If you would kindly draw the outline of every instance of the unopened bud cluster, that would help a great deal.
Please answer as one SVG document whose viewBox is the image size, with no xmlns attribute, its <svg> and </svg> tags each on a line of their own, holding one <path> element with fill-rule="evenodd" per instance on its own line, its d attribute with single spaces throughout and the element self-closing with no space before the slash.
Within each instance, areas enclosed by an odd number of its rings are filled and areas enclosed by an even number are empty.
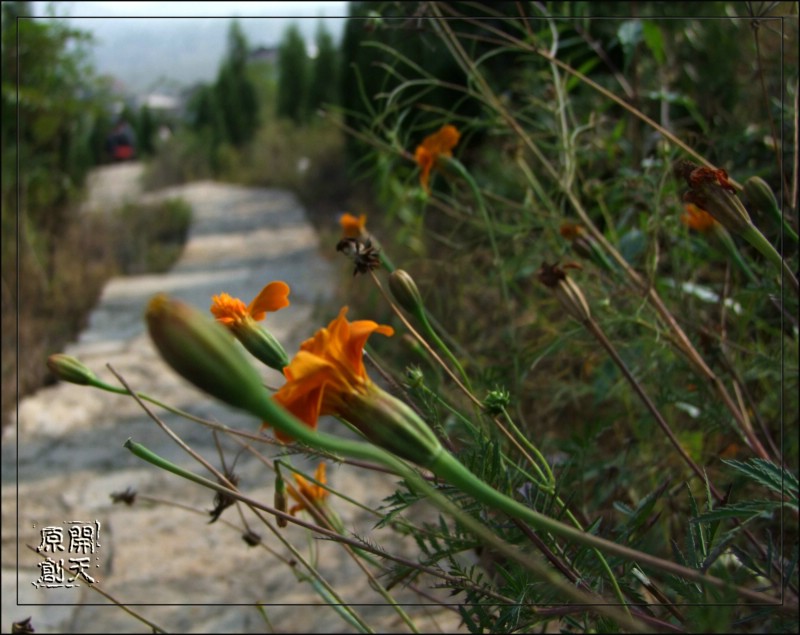
<svg viewBox="0 0 800 635">
<path fill-rule="evenodd" d="M 501 388 L 497 388 L 489 392 L 486 397 L 483 404 L 484 408 L 488 414 L 493 415 L 502 414 L 504 410 L 509 406 L 511 397 L 509 391 Z"/>
</svg>

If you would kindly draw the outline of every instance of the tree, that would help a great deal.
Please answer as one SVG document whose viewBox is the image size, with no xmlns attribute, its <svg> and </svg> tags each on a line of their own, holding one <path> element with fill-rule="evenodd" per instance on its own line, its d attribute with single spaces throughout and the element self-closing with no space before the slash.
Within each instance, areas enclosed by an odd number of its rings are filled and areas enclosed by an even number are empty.
<svg viewBox="0 0 800 635">
<path fill-rule="evenodd" d="M 338 104 L 339 98 L 339 54 L 332 37 L 327 30 L 323 21 L 319 21 L 316 36 L 317 55 L 312 66 L 312 75 L 309 87 L 308 105 L 309 111 L 313 113 L 320 107 L 326 104 Z"/>
<path fill-rule="evenodd" d="M 308 59 L 305 43 L 296 25 L 292 24 L 286 31 L 279 49 L 278 59 L 279 73 L 277 101 L 277 116 L 288 118 L 299 124 L 307 119 Z"/>
<path fill-rule="evenodd" d="M 151 156 L 154 152 L 154 139 L 156 131 L 156 124 L 151 109 L 144 103 L 140 108 L 136 128 L 138 144 L 138 151 L 145 156 Z"/>
<path fill-rule="evenodd" d="M 227 55 L 220 68 L 214 88 L 216 99 L 221 111 L 226 140 L 236 147 L 240 147 L 252 138 L 258 126 L 259 106 L 255 87 L 247 74 L 247 66 L 248 46 L 238 21 L 234 20 L 229 30 Z"/>
<path fill-rule="evenodd" d="M 2 39 L 2 108 L 3 210 L 16 209 L 13 199 L 16 192 L 20 193 L 19 210 L 32 222 L 32 226 L 51 234 L 62 224 L 65 205 L 79 193 L 86 174 L 92 163 L 91 133 L 94 120 L 103 106 L 103 96 L 92 69 L 86 61 L 85 45 L 91 41 L 88 34 L 70 27 L 64 20 L 34 18 L 28 2 L 3 2 Z M 17 159 L 22 168 L 16 172 Z"/>
</svg>

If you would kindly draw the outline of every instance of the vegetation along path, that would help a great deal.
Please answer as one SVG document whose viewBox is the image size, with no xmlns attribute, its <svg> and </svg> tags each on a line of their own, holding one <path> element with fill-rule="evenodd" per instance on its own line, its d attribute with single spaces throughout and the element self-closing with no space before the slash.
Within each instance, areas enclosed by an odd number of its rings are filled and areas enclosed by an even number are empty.
<svg viewBox="0 0 800 635">
<path fill-rule="evenodd" d="M 77 556 L 74 550 L 37 555 L 26 546 L 39 547 L 48 527 L 61 527 L 66 546 L 70 520 L 94 532 L 88 570 L 99 588 L 171 632 L 263 632 L 268 627 L 255 604 L 266 603 L 266 619 L 279 632 L 353 632 L 353 628 L 299 576 L 301 568 L 287 564 L 292 554 L 251 515 L 245 514 L 249 526 L 263 537 L 262 545 L 250 547 L 242 539 L 243 519 L 233 506 L 216 523 L 208 524 L 214 496 L 207 490 L 143 463 L 122 447 L 130 437 L 164 457 L 196 473 L 211 476 L 159 428 L 132 399 L 61 382 L 20 402 L 18 427 L 10 426 L 2 442 L 3 524 L 2 630 L 10 633 L 11 623 L 30 617 L 37 632 L 142 632 L 148 628 L 86 585 L 46 587 L 41 563 L 45 555 L 55 562 Z M 119 385 L 107 363 L 135 389 L 204 418 L 255 432 L 259 423 L 208 398 L 183 381 L 161 361 L 148 339 L 142 315 L 148 299 L 162 291 L 206 310 L 214 293 L 226 292 L 247 302 L 270 280 L 284 280 L 291 286 L 290 307 L 267 316 L 268 327 L 290 352 L 332 315 L 315 316 L 315 309 L 330 298 L 335 272 L 318 250 L 317 237 L 296 198 L 288 191 L 239 187 L 212 182 L 199 182 L 140 197 L 181 197 L 193 207 L 193 221 L 182 257 L 167 274 L 113 278 L 106 286 L 83 334 L 63 352 L 77 357 L 109 384 Z M 315 558 L 318 570 L 346 602 L 373 604 L 355 609 L 376 631 L 406 630 L 396 612 L 385 606 L 356 565 L 335 542 L 308 541 L 303 529 L 292 525 L 281 531 L 308 558 Z M 337 489 L 374 508 L 392 491 L 392 479 L 329 463 L 329 482 Z M 241 453 L 234 467 L 243 492 L 268 504 L 273 503 L 273 473 L 249 453 Z M 156 408 L 156 413 L 190 446 L 218 468 L 222 468 L 214 438 L 207 428 Z M 137 168 L 132 165 L 96 173 L 90 183 L 103 205 L 119 204 L 122 191 L 135 197 Z M 346 528 L 382 543 L 381 532 L 371 530 L 377 518 L 352 505 L 336 505 Z M 423 631 L 458 628 L 458 614 L 416 607 L 414 619 Z M 111 494 L 130 489 L 138 493 L 133 505 L 112 504 Z M 226 464 L 230 468 L 240 449 L 230 439 L 221 438 Z M 392 551 L 409 554 L 414 546 L 394 541 Z M 264 378 L 269 385 L 280 385 L 281 377 L 272 370 Z M 293 464 L 313 470 L 315 465 L 296 455 Z M 402 601 L 420 601 L 406 591 L 393 593 Z M 111 188 L 108 179 L 122 180 L 128 186 Z"/>
</svg>

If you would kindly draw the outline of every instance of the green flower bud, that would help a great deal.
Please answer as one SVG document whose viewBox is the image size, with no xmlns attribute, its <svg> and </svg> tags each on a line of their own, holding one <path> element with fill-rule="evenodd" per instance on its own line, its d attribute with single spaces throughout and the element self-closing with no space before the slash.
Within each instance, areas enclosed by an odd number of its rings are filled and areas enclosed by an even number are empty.
<svg viewBox="0 0 800 635">
<path fill-rule="evenodd" d="M 775 215 L 775 211 L 778 211 L 778 220 L 781 221 L 778 203 L 771 188 L 768 185 L 761 177 L 753 176 L 748 179 L 744 184 L 743 191 L 747 199 L 752 205 L 754 209 L 760 212 Z"/>
<path fill-rule="evenodd" d="M 169 298 L 163 294 L 158 294 L 149 302 L 145 316 L 150 336 L 162 357 L 176 372 L 199 388 L 230 405 L 255 412 L 261 412 L 266 395 L 260 378 L 240 349 L 236 346 L 230 333 L 222 326 L 187 304 Z"/>
<path fill-rule="evenodd" d="M 397 269 L 389 275 L 389 287 L 394 297 L 400 306 L 414 315 L 423 308 L 423 302 L 419 290 L 412 277 L 405 271 L 401 269 Z"/>
<path fill-rule="evenodd" d="M 406 369 L 406 376 L 408 383 L 409 388 L 415 389 L 421 386 L 424 380 L 424 375 L 422 371 L 419 367 L 414 366 Z"/>
<path fill-rule="evenodd" d="M 497 388 L 488 393 L 483 405 L 487 413 L 491 415 L 500 415 L 510 403 L 510 392 L 501 388 Z"/>
<path fill-rule="evenodd" d="M 409 406 L 384 391 L 371 382 L 364 393 L 349 393 L 341 396 L 344 403 L 343 414 L 348 422 L 354 426 L 372 443 L 423 467 L 429 467 L 442 451 L 442 446 L 433 432 Z"/>
<path fill-rule="evenodd" d="M 95 385 L 101 383 L 94 373 L 84 365 L 81 361 L 74 357 L 63 354 L 54 354 L 48 357 L 47 365 L 51 372 L 60 380 L 79 385 Z"/>
<path fill-rule="evenodd" d="M 273 335 L 251 318 L 248 317 L 229 327 L 236 337 L 252 355 L 271 368 L 280 371 L 289 364 L 289 357 L 281 345 Z"/>
</svg>

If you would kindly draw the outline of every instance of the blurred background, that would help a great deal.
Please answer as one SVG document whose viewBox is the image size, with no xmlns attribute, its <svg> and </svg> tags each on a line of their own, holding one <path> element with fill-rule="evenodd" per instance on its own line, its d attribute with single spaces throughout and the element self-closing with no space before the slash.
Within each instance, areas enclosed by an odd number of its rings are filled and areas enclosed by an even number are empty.
<svg viewBox="0 0 800 635">
<path fill-rule="evenodd" d="M 536 320 L 529 280 L 541 256 L 565 255 L 568 244 L 557 231 L 569 208 L 547 214 L 533 205 L 518 175 L 519 147 L 494 113 L 459 89 L 468 80 L 438 35 L 427 3 L 369 2 L 55 2 L 4 2 L 2 6 L 2 329 L 19 337 L 3 337 L 3 413 L 12 411 L 15 400 L 51 380 L 43 360 L 79 333 L 106 280 L 112 275 L 166 270 L 180 252 L 190 214 L 181 204 L 126 207 L 101 214 L 84 214 L 87 185 L 98 169 L 137 164 L 144 191 L 209 179 L 250 186 L 287 188 L 297 194 L 334 257 L 339 213 L 368 214 L 369 229 L 427 290 L 433 312 L 499 376 L 486 379 L 516 386 L 528 359 L 510 364 L 491 335 L 493 315 L 487 312 L 486 257 L 483 229 L 477 228 L 468 249 L 448 239 L 455 217 L 420 188 L 412 151 L 422 138 L 446 122 L 464 130 L 458 157 L 502 205 L 508 205 L 509 248 L 521 257 L 512 281 L 520 297 L 520 328 Z M 788 201 L 794 153 L 795 128 L 797 11 L 795 3 L 677 2 L 582 2 L 529 4 L 502 2 L 447 4 L 454 26 L 488 78 L 506 106 L 525 114 L 527 124 L 558 153 L 556 96 L 543 59 L 502 51 L 484 33 L 514 34 L 526 27 L 532 40 L 546 42 L 551 30 L 540 16 L 552 16 L 559 36 L 559 57 L 655 120 L 732 174 L 760 175 Z M 656 256 L 678 278 L 718 281 L 723 274 L 701 241 L 684 242 L 674 184 L 666 178 L 660 136 L 603 96 L 572 78 L 563 82 L 576 128 L 584 131 L 576 175 L 588 200 L 600 202 L 595 213 L 633 267 L 644 267 L 652 200 L 666 200 L 676 211 L 665 216 L 666 238 L 697 249 L 697 261 L 673 258 L 663 245 Z M 381 319 L 389 311 L 372 292 L 355 293 L 347 282 L 339 292 Z M 605 384 L 598 383 L 591 394 L 606 395 Z M 521 384 L 517 394 L 537 394 Z M 519 201 L 524 214 L 507 201 Z"/>
</svg>

